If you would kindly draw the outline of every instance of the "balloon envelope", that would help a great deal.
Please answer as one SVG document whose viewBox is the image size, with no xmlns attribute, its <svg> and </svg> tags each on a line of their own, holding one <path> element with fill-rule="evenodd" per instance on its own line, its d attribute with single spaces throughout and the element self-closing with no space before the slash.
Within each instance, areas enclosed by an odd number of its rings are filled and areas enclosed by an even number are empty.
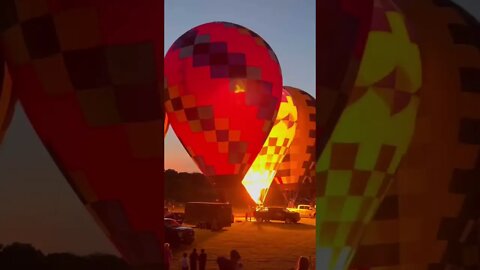
<svg viewBox="0 0 480 270">
<path fill-rule="evenodd" d="M 243 184 L 254 201 L 258 204 L 264 203 L 266 197 L 270 186 L 277 171 L 278 166 L 285 156 L 291 144 L 296 133 L 297 121 L 297 109 L 288 91 L 283 90 L 282 99 L 275 123 L 261 150 L 242 181 Z"/>
<path fill-rule="evenodd" d="M 163 4 L 159 1 L 47 1 L 24 2 L 10 11 L 20 15 L 2 20 L 2 46 L 12 78 L 14 90 L 35 130 L 57 165 L 78 195 L 126 260 L 135 267 L 158 269 L 162 268 L 163 222 L 160 214 L 163 210 L 163 141 L 160 123 L 164 123 L 160 89 L 163 76 L 163 36 L 158 18 L 163 12 Z M 3 2 L 11 3 L 3 0 L 0 9 L 4 10 Z"/>
<path fill-rule="evenodd" d="M 418 46 L 410 37 L 410 29 L 403 16 L 391 1 L 379 1 L 375 6 L 372 23 L 364 53 L 356 78 L 355 85 L 350 94 L 346 107 L 343 111 L 317 163 L 317 184 L 318 188 L 317 201 L 317 269 L 347 269 L 366 225 L 369 223 L 385 194 L 410 143 L 414 131 L 419 100 L 416 94 L 422 83 L 421 60 Z"/>
<path fill-rule="evenodd" d="M 316 107 L 315 99 L 307 93 L 299 89 L 286 86 L 285 88 L 290 94 L 298 113 L 297 125 L 295 135 L 285 157 L 279 165 L 276 176 L 277 182 L 284 195 L 286 200 L 290 202 L 294 202 L 298 195 L 300 184 L 309 179 L 314 180 L 315 176 L 315 169 L 316 157 L 315 153 L 316 127 Z"/>
<path fill-rule="evenodd" d="M 479 267 L 480 197 L 480 173 L 479 153 L 480 137 L 478 131 L 480 127 L 480 97 L 477 86 L 473 86 L 480 76 L 478 69 L 480 62 L 478 51 L 478 41 L 480 37 L 479 23 L 462 9 L 451 2 L 402 0 L 397 3 L 415 29 L 415 39 L 419 46 L 422 54 L 423 84 L 419 92 L 421 101 L 419 106 L 418 125 L 413 137 L 412 144 L 397 172 L 397 176 L 392 188 L 385 198 L 367 229 L 351 265 L 352 269 L 411 269 L 426 270 L 435 268 L 440 269 L 474 269 Z"/>
<path fill-rule="evenodd" d="M 280 66 L 272 49 L 260 36 L 246 28 L 235 24 L 224 22 L 212 22 L 195 27 L 178 38 L 168 51 L 165 57 L 166 98 L 165 107 L 171 125 L 184 147 L 203 173 L 211 179 L 218 187 L 227 186 L 241 186 L 241 180 L 260 151 L 274 123 L 282 93 L 282 78 Z"/>
</svg>

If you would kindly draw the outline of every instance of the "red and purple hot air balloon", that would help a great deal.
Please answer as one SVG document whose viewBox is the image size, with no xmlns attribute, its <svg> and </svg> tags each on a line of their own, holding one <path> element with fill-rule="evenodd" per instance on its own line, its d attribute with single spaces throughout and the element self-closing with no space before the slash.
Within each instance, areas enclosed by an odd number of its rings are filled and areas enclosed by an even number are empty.
<svg viewBox="0 0 480 270">
<path fill-rule="evenodd" d="M 226 199 L 233 202 L 242 191 L 246 199 L 250 198 L 241 184 L 241 180 L 258 154 L 274 123 L 282 95 L 282 77 L 280 65 L 272 49 L 259 35 L 244 27 L 229 22 L 213 22 L 198 26 L 188 31 L 175 41 L 165 56 L 165 106 L 171 126 L 190 155 L 204 174 L 210 178 L 223 193 L 227 193 Z"/>
</svg>

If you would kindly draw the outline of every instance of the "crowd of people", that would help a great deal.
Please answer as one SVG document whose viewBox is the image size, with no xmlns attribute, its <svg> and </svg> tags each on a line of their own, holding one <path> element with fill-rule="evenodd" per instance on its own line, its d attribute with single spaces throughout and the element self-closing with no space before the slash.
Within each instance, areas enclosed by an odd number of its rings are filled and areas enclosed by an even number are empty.
<svg viewBox="0 0 480 270">
<path fill-rule="evenodd" d="M 199 254 L 195 247 L 190 254 L 183 253 L 182 257 L 180 261 L 180 268 L 173 268 L 173 254 L 169 244 L 165 242 L 164 247 L 164 261 L 166 265 L 164 269 L 169 270 L 173 269 L 190 270 L 206 270 L 207 259 L 207 255 L 204 249 L 201 249 Z M 216 261 L 219 270 L 244 270 L 243 263 L 241 262 L 241 258 L 240 253 L 236 250 L 231 250 L 229 258 L 222 256 L 218 257 Z M 310 262 L 308 258 L 302 256 L 298 259 L 296 267 L 290 270 L 309 270 L 310 266 Z"/>
</svg>

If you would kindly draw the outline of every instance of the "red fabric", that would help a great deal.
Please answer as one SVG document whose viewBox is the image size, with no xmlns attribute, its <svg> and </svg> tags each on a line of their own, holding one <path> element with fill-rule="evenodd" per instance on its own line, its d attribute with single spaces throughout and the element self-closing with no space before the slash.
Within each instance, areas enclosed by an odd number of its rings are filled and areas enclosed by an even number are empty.
<svg viewBox="0 0 480 270">
<path fill-rule="evenodd" d="M 25 64 L 8 63 L 11 70 L 15 92 L 24 108 L 27 115 L 38 135 L 54 158 L 58 166 L 79 196 L 106 230 L 108 235 L 125 258 L 134 266 L 159 265 L 163 258 L 163 223 L 161 215 L 163 204 L 163 148 L 156 156 L 140 157 L 133 149 L 142 134 L 138 129 L 132 132 L 131 128 L 147 126 L 152 123 L 157 123 L 159 131 L 164 123 L 163 115 L 152 121 L 141 121 L 135 122 L 123 120 L 119 123 L 108 123 L 102 126 L 94 126 L 86 121 L 85 114 L 86 108 L 81 106 L 79 99 L 83 89 L 74 89 L 59 95 L 49 94 L 45 89 L 39 74 L 34 69 L 33 60 Z M 163 76 L 163 3 L 158 1 L 68 1 L 50 0 L 49 4 L 51 16 L 73 9 L 84 8 L 96 10 L 100 24 L 102 38 L 100 46 L 124 45 L 128 46 L 147 41 L 153 45 L 158 85 L 161 85 Z M 128 105 L 134 108 L 143 105 L 132 102 Z M 72 53 L 61 49 L 57 55 Z M 159 98 L 157 108 L 162 108 L 162 102 Z M 131 87 L 141 92 L 140 85 Z M 118 112 L 118 101 L 114 100 L 115 108 Z M 133 133 L 137 141 L 129 137 Z M 158 141 L 162 140 L 160 131 Z"/>
<path fill-rule="evenodd" d="M 270 48 L 262 43 L 260 37 L 255 37 L 244 28 L 220 23 L 209 23 L 194 28 L 178 39 L 165 55 L 165 75 L 167 83 L 167 93 L 171 100 L 175 99 L 174 93 L 178 92 L 181 99 L 193 95 L 195 102 L 195 109 L 203 107 L 213 110 L 213 122 L 223 119 L 228 119 L 228 131 L 240 132 L 240 140 L 228 138 L 228 142 L 245 142 L 248 146 L 246 152 L 239 153 L 246 162 L 232 162 L 229 158 L 233 152 L 222 153 L 219 149 L 219 145 L 224 141 L 210 141 L 206 140 L 207 133 L 211 131 L 209 126 L 202 127 L 200 131 L 192 130 L 191 124 L 198 119 L 186 121 L 177 115 L 187 111 L 183 108 L 169 111 L 171 103 L 167 102 L 166 107 L 170 124 L 185 147 L 191 150 L 189 154 L 196 158 L 201 158 L 206 165 L 198 164 L 200 169 L 208 176 L 229 175 L 237 175 L 236 179 L 241 179 L 248 169 L 261 149 L 273 124 L 280 103 L 282 92 L 282 78 L 279 63 L 269 55 Z M 215 77 L 214 70 L 220 67 L 210 63 L 195 65 L 197 57 L 203 57 L 195 53 L 196 49 L 186 57 L 182 56 L 182 49 L 189 47 L 181 45 L 189 42 L 189 36 L 196 38 L 200 36 L 208 36 L 209 40 L 205 46 L 224 45 L 229 56 L 233 54 L 244 56 L 247 62 L 243 64 L 237 64 L 242 68 L 257 68 L 261 70 L 261 78 L 256 79 L 252 77 Z M 268 106 L 268 100 L 273 100 L 274 104 L 271 117 L 264 119 L 258 116 L 260 111 Z M 248 92 L 264 93 L 256 100 L 257 104 L 248 105 L 246 99 Z M 237 93 L 229 89 L 232 84 L 238 84 L 245 92 Z M 267 94 L 257 82 L 271 84 L 271 90 Z M 213 131 L 226 130 L 215 124 Z M 212 56 L 206 49 L 205 59 Z M 243 166 L 241 171 L 237 171 L 239 166 Z M 263 128 L 267 123 L 268 129 Z"/>
</svg>

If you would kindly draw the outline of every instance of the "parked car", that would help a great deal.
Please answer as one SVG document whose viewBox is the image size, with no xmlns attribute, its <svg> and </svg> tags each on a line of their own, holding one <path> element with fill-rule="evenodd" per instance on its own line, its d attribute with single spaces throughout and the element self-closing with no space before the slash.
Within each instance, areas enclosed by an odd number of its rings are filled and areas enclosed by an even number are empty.
<svg viewBox="0 0 480 270">
<path fill-rule="evenodd" d="M 230 227 L 233 222 L 234 222 L 234 218 L 231 204 L 227 203 L 209 202 L 187 202 L 185 208 L 185 217 L 184 221 L 189 224 L 194 224 L 199 228 L 203 228 L 210 229 L 215 231 L 220 230 L 225 227 Z"/>
<path fill-rule="evenodd" d="M 185 244 L 189 245 L 193 243 L 195 239 L 195 233 L 193 229 L 189 227 L 185 227 L 180 225 L 176 220 L 169 218 L 164 218 L 165 236 L 165 241 L 173 246 L 177 246 L 181 244 Z"/>
<path fill-rule="evenodd" d="M 184 218 L 185 214 L 182 212 L 170 212 L 163 217 L 165 218 L 169 218 L 173 219 L 179 223 L 179 224 L 183 224 L 184 220 Z"/>
<path fill-rule="evenodd" d="M 314 218 L 316 217 L 316 208 L 313 207 L 309 205 L 304 204 L 300 204 L 295 208 L 288 208 L 290 211 L 299 213 L 301 217 L 305 217 Z"/>
<path fill-rule="evenodd" d="M 266 221 L 267 222 L 274 220 L 279 221 L 283 221 L 286 223 L 297 223 L 301 219 L 299 213 L 293 212 L 287 209 L 288 208 L 278 207 L 263 207 L 259 208 L 256 208 L 258 209 L 254 212 L 254 216 L 257 221 L 260 222 Z"/>
</svg>

